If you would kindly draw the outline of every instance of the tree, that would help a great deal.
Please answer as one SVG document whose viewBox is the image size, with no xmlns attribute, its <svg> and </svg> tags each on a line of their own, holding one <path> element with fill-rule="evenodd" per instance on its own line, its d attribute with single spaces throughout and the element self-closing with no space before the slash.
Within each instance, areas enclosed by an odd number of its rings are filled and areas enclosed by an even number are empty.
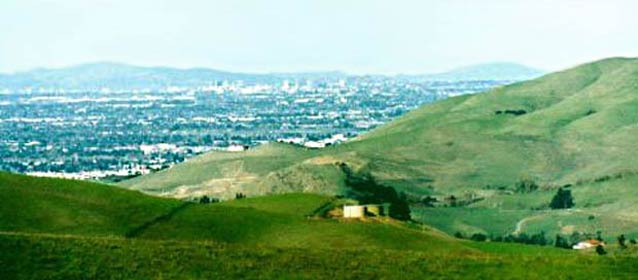
<svg viewBox="0 0 638 280">
<path fill-rule="evenodd" d="M 487 240 L 487 235 L 486 235 L 482 233 L 474 233 L 470 238 L 471 240 L 476 241 L 482 242 Z"/>
<path fill-rule="evenodd" d="M 421 200 L 424 206 L 429 207 L 434 207 L 434 203 L 438 201 L 437 199 L 428 195 L 429 196 L 427 196 Z"/>
<path fill-rule="evenodd" d="M 379 183 L 368 173 L 361 173 L 357 174 L 344 163 L 338 164 L 346 175 L 346 180 L 345 182 L 348 188 L 346 196 L 357 200 L 363 204 L 382 204 L 389 203 L 389 216 L 395 219 L 402 220 L 411 220 L 411 213 L 407 197 L 404 193 L 397 193 L 395 189 L 389 186 L 385 186 Z"/>
<path fill-rule="evenodd" d="M 627 248 L 626 242 L 626 238 L 625 238 L 624 234 L 620 234 L 622 235 L 618 236 L 617 241 L 618 239 L 618 243 L 620 247 L 620 248 L 624 249 Z"/>
<path fill-rule="evenodd" d="M 596 248 L 596 253 L 599 255 L 603 255 L 607 254 L 606 250 L 605 250 L 603 245 L 598 245 Z"/>
<path fill-rule="evenodd" d="M 391 203 L 389 208 L 390 216 L 396 219 L 406 221 L 411 219 L 411 210 L 409 206 L 406 194 L 401 191 L 396 198 Z M 386 187 L 393 191 L 394 191 L 394 188 Z"/>
<path fill-rule="evenodd" d="M 565 238 L 559 234 L 556 235 L 555 244 L 554 242 L 555 247 L 562 248 L 570 249 L 571 247 L 569 243 L 566 238 Z"/>
<path fill-rule="evenodd" d="M 201 197 L 199 201 L 200 204 L 209 204 L 211 202 L 209 197 L 205 195 Z"/>
<path fill-rule="evenodd" d="M 544 231 L 540 231 L 542 232 L 535 234 L 530 237 L 530 242 L 528 243 L 533 244 L 541 245 L 543 246 L 547 244 L 548 242 L 545 236 L 545 232 Z"/>
<path fill-rule="evenodd" d="M 557 192 L 550 203 L 550 208 L 555 209 L 566 209 L 571 208 L 575 205 L 573 201 L 573 198 L 571 192 L 571 188 L 570 190 L 571 185 L 566 185 L 566 186 L 559 188 Z"/>
<path fill-rule="evenodd" d="M 450 195 L 447 199 L 449 202 L 449 206 L 454 207 L 458 206 L 457 205 L 457 199 L 454 195 Z"/>
</svg>

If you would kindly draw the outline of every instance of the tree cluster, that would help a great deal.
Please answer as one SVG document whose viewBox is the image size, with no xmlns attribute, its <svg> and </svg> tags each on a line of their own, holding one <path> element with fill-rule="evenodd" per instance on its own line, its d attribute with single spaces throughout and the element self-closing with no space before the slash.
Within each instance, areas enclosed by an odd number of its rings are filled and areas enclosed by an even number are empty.
<svg viewBox="0 0 638 280">
<path fill-rule="evenodd" d="M 218 198 L 211 198 L 206 195 L 200 197 L 199 202 L 201 204 L 205 204 L 216 203 L 220 201 Z"/>
<path fill-rule="evenodd" d="M 510 234 L 502 236 L 487 235 L 483 233 L 474 233 L 466 238 L 468 239 L 481 242 L 486 241 L 499 242 L 514 243 L 531 244 L 544 246 L 552 243 L 546 237 L 545 233 L 542 231 L 535 234 L 529 235 L 525 233 L 517 234 Z M 457 238 L 465 239 L 466 237 L 462 232 L 457 232 L 453 235 Z"/>
<path fill-rule="evenodd" d="M 357 200 L 363 204 L 378 204 L 389 203 L 389 216 L 399 220 L 411 220 L 411 211 L 409 207 L 408 199 L 404 193 L 397 193 L 395 189 L 391 187 L 382 185 L 375 181 L 373 177 L 369 174 L 355 174 L 344 162 L 338 165 L 346 175 L 346 179 L 345 183 L 348 188 L 346 196 Z"/>
</svg>

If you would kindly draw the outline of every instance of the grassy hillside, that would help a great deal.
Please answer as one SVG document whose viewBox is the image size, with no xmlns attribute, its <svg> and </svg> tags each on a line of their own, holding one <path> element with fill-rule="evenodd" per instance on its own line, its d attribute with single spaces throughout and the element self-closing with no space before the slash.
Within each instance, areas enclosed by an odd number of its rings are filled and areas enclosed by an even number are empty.
<svg viewBox="0 0 638 280">
<path fill-rule="evenodd" d="M 159 199 L 135 192 L 100 184 L 80 181 L 31 177 L 0 172 L 0 227 L 0 231 L 11 232 L 30 232 L 122 236 L 140 225 L 180 206 L 182 202 L 172 199 Z"/>
<path fill-rule="evenodd" d="M 137 177 L 122 183 L 123 186 L 157 195 L 181 198 L 186 197 L 200 196 L 205 194 L 221 198 L 233 198 L 236 192 L 248 193 L 254 196 L 272 193 L 307 192 L 330 194 L 338 192 L 341 184 L 339 169 L 333 166 L 327 166 L 314 160 L 306 161 L 317 156 L 317 151 L 300 149 L 289 145 L 272 143 L 241 153 L 215 151 L 192 159 L 169 170 L 156 173 L 151 176 Z M 294 165 L 290 163 L 300 163 Z"/>
<path fill-rule="evenodd" d="M 483 201 L 460 209 L 418 209 L 421 218 L 452 232 L 462 230 L 503 233 L 516 230 L 516 225 L 521 219 L 542 216 L 532 219 L 548 225 L 539 227 L 551 232 L 563 229 L 590 227 L 590 223 L 571 218 L 567 223 L 557 218 L 556 212 L 538 213 L 544 211 L 557 187 L 572 183 L 578 211 L 603 218 L 600 229 L 612 236 L 627 231 L 634 232 L 638 225 L 638 218 L 619 212 L 632 199 L 617 194 L 632 194 L 635 180 L 626 178 L 607 183 L 605 194 L 595 192 L 602 178 L 630 177 L 638 171 L 638 150 L 633 147 L 638 133 L 638 58 L 612 58 L 582 65 L 533 80 L 502 87 L 480 94 L 452 98 L 419 108 L 392 122 L 345 144 L 316 151 L 277 144 L 269 144 L 244 153 L 212 153 L 203 155 L 187 163 L 156 174 L 140 177 L 124 183 L 126 187 L 151 193 L 178 197 L 205 194 L 227 198 L 236 192 L 246 193 L 250 196 L 293 191 L 339 193 L 344 188 L 343 175 L 335 164 L 343 162 L 359 171 L 371 174 L 377 181 L 408 193 L 415 201 L 427 194 L 442 199 L 451 195 L 460 198 L 477 198 Z M 455 218 L 466 220 L 476 215 L 506 219 L 505 226 L 477 222 L 446 222 L 424 217 L 441 213 L 456 214 Z M 516 193 L 516 184 L 524 180 L 536 182 L 540 190 L 530 194 Z"/>
<path fill-rule="evenodd" d="M 506 244 L 507 248 L 493 244 L 479 244 L 480 249 L 491 252 L 472 254 L 450 251 L 443 254 L 420 251 L 372 250 L 333 250 L 286 248 L 248 248 L 203 241 L 188 242 L 111 238 L 89 238 L 69 236 L 29 235 L 10 235 L 0 234 L 0 274 L 5 279 L 175 279 L 391 279 L 633 279 L 638 271 L 634 265 L 635 259 L 628 257 L 605 257 L 574 255 L 566 255 L 561 251 L 546 249 L 541 252 L 532 246 Z"/>
<path fill-rule="evenodd" d="M 432 247 L 463 250 L 467 249 L 455 240 L 431 228 L 410 226 L 391 220 L 371 220 L 366 223 L 351 222 L 329 219 L 309 218 L 313 211 L 330 201 L 329 197 L 311 194 L 293 194 L 236 200 L 223 203 L 209 204 L 186 203 L 173 199 L 153 197 L 136 192 L 100 184 L 69 180 L 40 178 L 4 173 L 0 173 L 0 195 L 4 202 L 0 208 L 0 232 L 67 234 L 89 236 L 113 236 L 165 240 L 206 240 L 255 246 L 265 245 L 283 247 L 404 249 Z"/>
<path fill-rule="evenodd" d="M 318 208 L 332 201 L 330 197 L 312 194 L 291 194 L 243 199 L 214 204 L 183 203 L 173 199 L 153 197 L 111 186 L 68 180 L 35 178 L 19 175 L 0 173 L 0 192 L 4 201 L 16 201 L 0 210 L 0 273 L 1 279 L 111 279 L 115 278 L 156 279 L 230 278 L 259 279 L 332 279 L 390 278 L 423 279 L 437 278 L 454 279 L 510 279 L 514 278 L 541 279 L 567 279 L 600 278 L 631 279 L 638 271 L 633 254 L 615 254 L 603 257 L 547 247 L 497 243 L 477 243 L 455 239 L 429 227 L 386 219 L 346 220 L 318 218 L 310 215 Z"/>
</svg>

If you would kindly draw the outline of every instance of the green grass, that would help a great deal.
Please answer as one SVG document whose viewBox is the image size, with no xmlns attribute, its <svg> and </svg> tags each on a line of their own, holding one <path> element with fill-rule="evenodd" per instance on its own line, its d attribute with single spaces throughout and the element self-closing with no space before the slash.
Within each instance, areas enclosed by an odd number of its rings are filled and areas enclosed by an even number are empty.
<svg viewBox="0 0 638 280">
<path fill-rule="evenodd" d="M 466 209 L 448 213 L 456 216 L 446 220 L 419 215 L 420 219 L 448 231 L 462 229 L 501 233 L 514 226 L 518 218 L 541 217 L 530 222 L 529 229 L 558 233 L 566 222 L 581 231 L 591 226 L 581 220 L 581 213 L 591 213 L 599 218 L 598 225 L 610 237 L 623 233 L 635 233 L 638 226 L 637 208 L 633 207 L 636 181 L 623 180 L 605 185 L 593 183 L 594 178 L 638 171 L 638 149 L 634 148 L 638 135 L 638 81 L 638 58 L 611 58 L 582 65 L 533 80 L 497 88 L 484 93 L 451 98 L 421 107 L 352 141 L 317 151 L 278 144 L 268 144 L 244 153 L 214 153 L 203 155 L 193 161 L 156 174 L 140 177 L 124 183 L 126 187 L 176 197 L 206 194 L 225 196 L 239 191 L 253 196 L 271 193 L 302 192 L 337 194 L 343 190 L 343 176 L 333 163 L 344 162 L 360 171 L 369 172 L 378 181 L 418 198 L 425 195 L 446 196 L 473 193 L 486 199 Z M 546 206 L 558 186 L 586 182 L 573 187 L 578 214 L 563 215 L 535 211 Z M 524 179 L 534 180 L 543 190 L 529 194 L 503 194 L 485 186 L 500 186 L 512 190 L 517 182 Z M 496 110 L 527 110 L 527 114 L 521 116 L 495 115 Z M 493 226 L 489 219 L 501 220 L 506 226 Z M 434 215 L 444 210 L 432 210 Z"/>
<path fill-rule="evenodd" d="M 68 180 L 36 178 L 0 172 L 0 192 L 6 202 L 0 210 L 0 275 L 4 279 L 194 279 L 208 278 L 289 279 L 359 279 L 363 278 L 408 279 L 572 279 L 597 278 L 631 279 L 636 272 L 634 253 L 618 254 L 603 257 L 546 247 L 498 243 L 477 243 L 453 238 L 431 227 L 379 218 L 362 220 L 324 219 L 312 215 L 316 209 L 328 203 L 336 203 L 333 198 L 315 194 L 289 194 L 242 199 L 213 204 L 183 203 L 177 200 L 147 196 L 137 192 L 100 184 Z"/>
<path fill-rule="evenodd" d="M 89 238 L 69 236 L 29 235 L 12 235 L 0 234 L 0 274 L 5 279 L 236 279 L 430 279 L 633 279 L 637 271 L 634 258 L 616 256 L 602 257 L 574 254 L 565 254 L 563 250 L 538 249 L 533 246 L 483 243 L 474 245 L 482 252 L 471 254 L 450 251 L 443 254 L 423 251 L 371 250 L 329 250 L 315 249 L 251 247 L 228 245 L 203 241 L 186 242 L 178 241 L 156 241 L 114 238 Z"/>
<path fill-rule="evenodd" d="M 159 199 L 140 193 L 95 183 L 70 180 L 37 178 L 0 172 L 0 227 L 0 231 L 11 231 L 99 235 L 123 235 L 138 226 L 150 220 L 179 206 L 182 202 L 172 199 Z"/>
</svg>

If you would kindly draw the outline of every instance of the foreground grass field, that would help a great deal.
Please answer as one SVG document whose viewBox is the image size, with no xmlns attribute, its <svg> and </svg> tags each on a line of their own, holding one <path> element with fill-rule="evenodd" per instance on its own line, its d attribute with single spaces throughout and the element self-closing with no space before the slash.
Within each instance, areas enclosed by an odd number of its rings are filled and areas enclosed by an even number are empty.
<svg viewBox="0 0 638 280">
<path fill-rule="evenodd" d="M 525 250 L 523 245 L 492 246 L 495 244 L 481 244 L 476 253 L 454 251 L 388 250 L 368 250 L 354 249 L 332 250 L 296 248 L 251 247 L 223 244 L 205 241 L 157 241 L 116 238 L 93 238 L 69 236 L 0 234 L 0 275 L 5 279 L 633 279 L 638 272 L 634 258 L 585 256 L 566 254 L 551 249 L 539 250 Z"/>
<path fill-rule="evenodd" d="M 225 279 L 234 278 L 267 279 L 539 279 L 631 279 L 638 271 L 632 254 L 603 256 L 547 247 L 497 243 L 477 243 L 453 238 L 430 227 L 380 218 L 361 220 L 324 219 L 310 215 L 318 208 L 332 201 L 331 197 L 312 194 L 290 194 L 243 199 L 213 204 L 186 203 L 173 199 L 153 197 L 107 185 L 69 180 L 36 178 L 0 172 L 0 193 L 6 202 L 0 210 L 0 279 Z"/>
</svg>

